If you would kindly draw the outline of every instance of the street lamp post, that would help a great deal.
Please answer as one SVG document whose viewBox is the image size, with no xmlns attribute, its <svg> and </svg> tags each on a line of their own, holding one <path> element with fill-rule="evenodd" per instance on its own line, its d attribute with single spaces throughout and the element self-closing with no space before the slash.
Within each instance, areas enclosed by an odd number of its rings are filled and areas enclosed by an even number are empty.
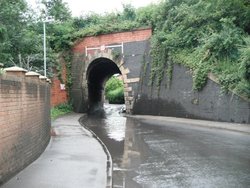
<svg viewBox="0 0 250 188">
<path fill-rule="evenodd" d="M 54 20 L 52 19 L 46 18 L 43 22 L 43 39 L 44 53 L 44 75 L 46 78 L 47 74 L 47 70 L 46 72 L 47 67 L 46 56 L 46 22 L 50 22 Z"/>
<path fill-rule="evenodd" d="M 44 49 L 44 74 L 45 78 L 47 74 L 46 73 L 46 65 L 47 67 L 46 62 L 46 21 L 48 20 L 44 20 L 43 23 L 43 32 L 44 36 L 43 34 L 44 38 L 43 36 L 44 41 L 43 39 Z"/>
</svg>

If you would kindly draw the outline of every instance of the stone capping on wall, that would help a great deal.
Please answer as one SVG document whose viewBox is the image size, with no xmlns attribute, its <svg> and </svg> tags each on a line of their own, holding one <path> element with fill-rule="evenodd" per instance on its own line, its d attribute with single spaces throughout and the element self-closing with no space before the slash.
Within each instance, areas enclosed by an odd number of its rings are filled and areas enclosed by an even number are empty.
<svg viewBox="0 0 250 188">
<path fill-rule="evenodd" d="M 40 74 L 39 74 L 35 72 L 31 71 L 29 72 L 28 72 L 24 75 L 27 77 L 35 77 L 39 78 Z"/>
<path fill-rule="evenodd" d="M 6 74 L 10 75 L 21 76 L 25 76 L 25 73 L 29 71 L 26 71 L 28 70 L 15 66 L 7 68 L 6 68 L 3 70 L 7 73 Z"/>
<path fill-rule="evenodd" d="M 210 72 L 209 74 L 208 72 L 208 78 L 214 82 L 220 85 L 221 85 L 218 79 L 214 74 Z M 229 90 L 232 94 L 237 96 L 241 98 L 246 101 L 250 102 L 250 99 L 249 99 L 245 97 L 240 95 L 231 89 L 229 89 Z"/>
<path fill-rule="evenodd" d="M 38 73 L 33 71 L 29 71 L 25 69 L 15 66 L 7 68 L 4 69 L 4 70 L 8 76 L 9 75 L 22 76 L 29 78 L 39 79 L 39 80 L 47 82 L 51 84 L 51 80 L 46 77 L 41 75 L 41 74 Z"/>
</svg>

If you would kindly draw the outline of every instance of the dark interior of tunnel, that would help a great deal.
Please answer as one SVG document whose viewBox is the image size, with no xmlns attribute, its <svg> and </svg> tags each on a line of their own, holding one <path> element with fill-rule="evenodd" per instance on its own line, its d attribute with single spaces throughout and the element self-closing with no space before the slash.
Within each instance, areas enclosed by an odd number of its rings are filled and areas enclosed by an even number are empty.
<svg viewBox="0 0 250 188">
<path fill-rule="evenodd" d="M 112 60 L 105 58 L 98 58 L 91 62 L 91 63 L 88 68 L 87 72 L 88 90 L 88 97 L 89 103 L 88 112 L 91 113 L 102 109 L 103 105 L 104 86 L 106 81 L 113 75 L 116 74 L 121 74 L 121 72 L 118 67 Z"/>
</svg>

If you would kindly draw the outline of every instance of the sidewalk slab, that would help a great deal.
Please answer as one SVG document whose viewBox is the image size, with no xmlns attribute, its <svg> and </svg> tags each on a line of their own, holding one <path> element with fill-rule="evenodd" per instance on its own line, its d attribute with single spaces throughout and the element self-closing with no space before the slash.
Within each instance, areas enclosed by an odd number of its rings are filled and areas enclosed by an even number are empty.
<svg viewBox="0 0 250 188">
<path fill-rule="evenodd" d="M 156 121 L 159 121 L 164 122 L 170 124 L 178 124 L 196 126 L 208 128 L 221 129 L 232 131 L 242 132 L 243 133 L 250 134 L 250 125 L 248 124 L 231 123 L 227 122 L 221 122 L 202 120 L 192 119 L 182 118 L 170 117 L 162 116 L 142 115 L 127 115 L 127 117 L 135 118 L 144 121 L 142 120 L 152 121 L 153 124 L 155 120 Z"/>
<path fill-rule="evenodd" d="M 77 114 L 73 113 L 68 115 L 60 117 L 52 123 L 53 133 L 56 136 L 52 136 L 50 143 L 43 154 L 35 161 L 1 187 L 4 188 L 76 188 L 102 188 L 106 187 L 107 179 L 107 174 L 106 170 L 107 164 L 107 157 L 100 143 L 94 138 L 92 134 L 81 126 L 78 121 L 82 114 Z"/>
</svg>

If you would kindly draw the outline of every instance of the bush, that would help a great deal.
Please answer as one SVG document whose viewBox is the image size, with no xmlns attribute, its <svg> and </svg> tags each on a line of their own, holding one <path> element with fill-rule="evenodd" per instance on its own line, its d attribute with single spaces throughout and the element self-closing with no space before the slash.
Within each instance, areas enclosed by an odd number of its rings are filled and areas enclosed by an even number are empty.
<svg viewBox="0 0 250 188">
<path fill-rule="evenodd" d="M 106 96 L 109 101 L 110 104 L 124 104 L 124 91 L 122 87 L 120 87 L 116 89 L 109 92 L 108 92 Z"/>
<path fill-rule="evenodd" d="M 73 108 L 71 104 L 67 103 L 62 103 L 64 104 L 61 104 L 52 108 L 51 111 L 51 116 L 52 120 L 56 119 L 57 117 L 68 113 L 71 112 L 72 112 Z"/>
<path fill-rule="evenodd" d="M 180 0 L 176 1 L 162 1 L 161 6 L 158 8 L 159 16 L 154 18 L 154 32 L 152 38 L 152 47 L 151 52 L 152 58 L 151 81 L 158 86 L 162 78 L 161 74 L 155 74 L 158 69 L 163 70 L 168 59 L 172 59 L 176 63 L 180 63 L 189 67 L 194 72 L 193 79 L 193 89 L 201 90 L 206 83 L 208 72 L 212 72 L 218 76 L 223 89 L 228 90 L 233 90 L 243 96 L 250 98 L 249 92 L 250 76 L 250 39 L 249 35 L 250 13 L 250 4 L 245 0 L 209 0 L 205 1 L 199 0 Z"/>
<path fill-rule="evenodd" d="M 105 88 L 105 95 L 109 102 L 109 103 L 114 104 L 123 104 L 124 102 L 124 92 L 123 85 L 122 81 L 117 78 L 113 76 L 107 82 Z"/>
</svg>

